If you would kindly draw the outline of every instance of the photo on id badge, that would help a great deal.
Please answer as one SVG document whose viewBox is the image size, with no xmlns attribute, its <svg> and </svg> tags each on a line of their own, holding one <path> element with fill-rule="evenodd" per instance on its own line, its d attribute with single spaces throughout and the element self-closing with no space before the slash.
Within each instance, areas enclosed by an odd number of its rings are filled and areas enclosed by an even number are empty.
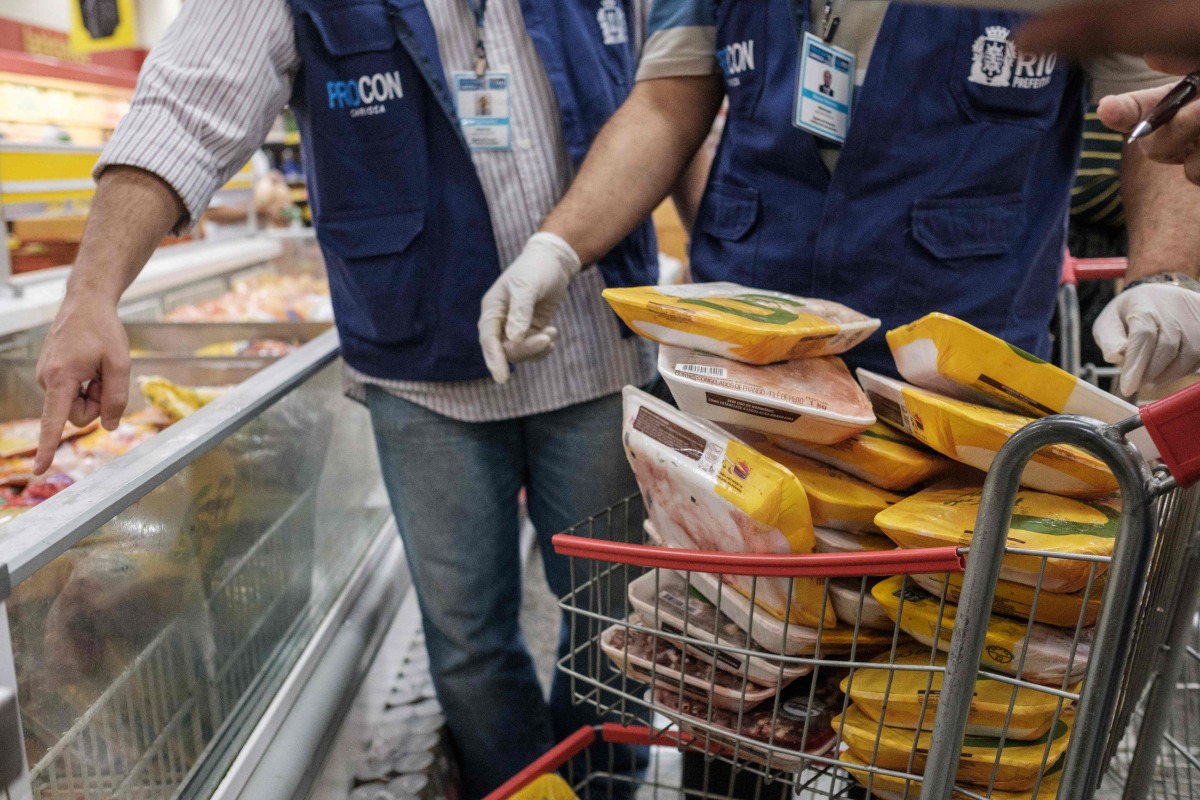
<svg viewBox="0 0 1200 800">
<path fill-rule="evenodd" d="M 812 34 L 806 34 L 801 55 L 796 95 L 794 126 L 834 142 L 844 143 L 849 126 L 855 68 L 853 53 L 826 43 Z"/>
<path fill-rule="evenodd" d="M 510 98 L 510 74 L 490 71 L 482 78 L 473 73 L 462 72 L 454 74 L 456 108 L 465 140 L 472 150 L 507 150 L 511 148 Z"/>
</svg>

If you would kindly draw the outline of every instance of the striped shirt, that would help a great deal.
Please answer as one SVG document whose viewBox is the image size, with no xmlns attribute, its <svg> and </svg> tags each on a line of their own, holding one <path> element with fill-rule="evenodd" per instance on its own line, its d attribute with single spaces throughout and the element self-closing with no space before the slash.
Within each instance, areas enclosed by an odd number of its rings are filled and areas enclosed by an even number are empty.
<svg viewBox="0 0 1200 800">
<path fill-rule="evenodd" d="M 1096 110 L 1092 107 L 1085 117 L 1081 157 L 1071 198 L 1071 216 L 1073 221 L 1110 228 L 1122 228 L 1126 223 L 1120 188 L 1121 161 L 1125 136 L 1109 129 L 1100 121 Z"/>
<path fill-rule="evenodd" d="M 146 60 L 129 114 L 122 121 L 96 167 L 96 175 L 113 164 L 136 166 L 159 175 L 178 192 L 187 209 L 186 227 L 198 218 L 217 189 L 244 164 L 261 142 L 291 92 L 292 80 L 300 64 L 287 0 L 198 0 L 188 3 Z M 617 320 L 599 295 L 605 284 L 598 269 L 585 269 L 574 281 L 553 323 L 561 332 L 553 352 L 542 361 L 520 365 L 504 387 L 487 380 L 446 383 L 397 381 L 375 378 L 346 367 L 347 393 L 361 399 L 364 384 L 371 383 L 440 414 L 463 421 L 479 422 L 514 418 L 558 409 L 619 391 L 625 384 L 646 384 L 655 376 L 654 345 L 637 337 L 622 338 Z M 518 0 L 489 0 L 484 32 L 490 68 L 511 73 L 512 150 L 471 152 L 488 203 L 501 264 L 511 263 L 573 178 L 553 88 L 524 25 Z M 426 0 L 446 76 L 475 67 L 476 23 L 465 0 Z M 643 42 L 646 0 L 636 0 L 630 34 Z"/>
</svg>

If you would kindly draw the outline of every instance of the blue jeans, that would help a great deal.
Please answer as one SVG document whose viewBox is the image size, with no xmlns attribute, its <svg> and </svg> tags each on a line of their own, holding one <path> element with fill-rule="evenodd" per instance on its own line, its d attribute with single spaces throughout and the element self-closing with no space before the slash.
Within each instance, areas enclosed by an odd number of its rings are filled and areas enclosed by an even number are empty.
<svg viewBox="0 0 1200 800">
<path fill-rule="evenodd" d="M 560 597 L 571 591 L 569 561 L 553 552 L 551 536 L 637 491 L 621 442 L 622 401 L 620 394 L 530 417 L 487 423 L 457 422 L 369 385 L 367 397 L 384 478 L 418 594 L 435 687 L 462 760 L 468 797 L 481 797 L 541 755 L 556 742 L 583 726 L 600 722 L 591 706 L 571 704 L 569 680 L 556 672 L 549 705 L 545 702 L 519 626 L 522 566 L 519 553 L 518 496 L 524 486 L 529 515 L 536 530 L 549 586 Z M 628 750 L 617 757 L 630 767 L 644 761 L 645 753 Z M 564 623 L 559 642 L 560 658 L 572 647 L 569 626 Z"/>
</svg>

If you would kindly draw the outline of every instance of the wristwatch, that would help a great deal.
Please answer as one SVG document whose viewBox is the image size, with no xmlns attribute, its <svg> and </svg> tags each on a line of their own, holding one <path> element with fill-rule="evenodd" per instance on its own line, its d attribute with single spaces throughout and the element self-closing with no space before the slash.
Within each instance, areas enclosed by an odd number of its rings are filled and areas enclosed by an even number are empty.
<svg viewBox="0 0 1200 800">
<path fill-rule="evenodd" d="M 1123 287 L 1122 291 L 1127 291 L 1134 287 L 1145 284 L 1167 284 L 1179 286 L 1193 291 L 1200 292 L 1200 282 L 1186 273 L 1176 272 L 1153 274 L 1130 282 Z"/>
</svg>

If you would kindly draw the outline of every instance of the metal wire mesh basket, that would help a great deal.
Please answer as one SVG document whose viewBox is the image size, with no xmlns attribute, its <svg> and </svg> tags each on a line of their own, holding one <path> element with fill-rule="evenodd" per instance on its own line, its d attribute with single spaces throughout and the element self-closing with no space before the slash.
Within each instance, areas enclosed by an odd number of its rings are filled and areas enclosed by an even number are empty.
<svg viewBox="0 0 1200 800">
<path fill-rule="evenodd" d="M 1170 601 L 1191 569 L 1178 569 L 1198 524 L 1196 492 L 1180 490 L 1165 471 L 1153 476 L 1121 435 L 1141 426 L 1137 419 L 1114 427 L 1070 416 L 1035 422 L 1011 439 L 989 472 L 969 546 L 795 555 L 702 552 L 665 547 L 639 496 L 632 498 L 554 538 L 557 551 L 572 558 L 572 591 L 561 601 L 579 645 L 557 665 L 571 679 L 574 696 L 627 725 L 648 724 L 652 735 L 759 777 L 761 786 L 779 783 L 801 797 L 842 798 L 863 790 L 879 798 L 1090 798 L 1138 703 L 1147 702 L 1146 720 L 1160 712 L 1166 690 L 1143 701 L 1147 686 L 1173 688 L 1172 667 L 1151 656 L 1170 642 L 1182 619 Z M 1121 484 L 1123 508 L 1114 523 L 1112 553 L 1085 554 L 1033 549 L 1008 536 L 1021 471 L 1035 451 L 1056 442 L 1074 444 L 1105 460 Z M 1170 468 L 1185 482 L 1200 473 L 1200 460 L 1188 461 L 1159 434 L 1195 418 L 1189 402 L 1142 412 Z M 1145 779 L 1134 763 L 1125 797 L 1145 797 Z M 720 797 L 710 793 L 684 785 L 690 797 Z"/>
</svg>

